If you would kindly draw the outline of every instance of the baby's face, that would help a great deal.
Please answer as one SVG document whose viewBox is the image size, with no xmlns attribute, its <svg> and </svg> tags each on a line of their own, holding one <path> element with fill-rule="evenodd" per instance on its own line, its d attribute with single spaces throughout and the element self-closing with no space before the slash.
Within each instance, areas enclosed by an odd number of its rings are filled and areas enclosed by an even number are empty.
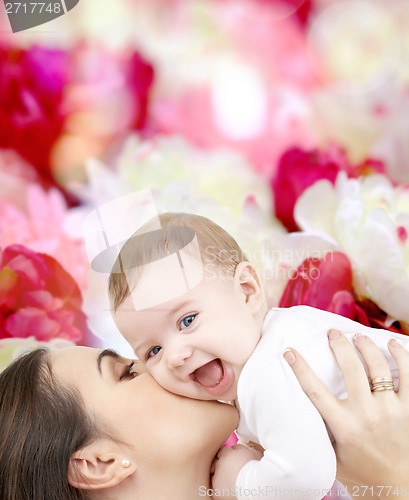
<svg viewBox="0 0 409 500">
<path fill-rule="evenodd" d="M 136 311 L 131 296 L 128 296 L 114 314 L 115 321 L 120 331 L 133 348 L 138 358 L 144 362 L 148 371 L 162 387 L 174 393 L 196 399 L 229 401 L 235 399 L 237 394 L 237 381 L 243 366 L 253 351 L 260 338 L 260 326 L 253 315 L 239 282 L 233 278 L 213 276 L 208 273 L 194 289 L 162 304 Z M 146 276 L 137 287 L 150 285 L 148 293 L 152 293 L 152 284 L 158 283 L 156 276 Z"/>
</svg>

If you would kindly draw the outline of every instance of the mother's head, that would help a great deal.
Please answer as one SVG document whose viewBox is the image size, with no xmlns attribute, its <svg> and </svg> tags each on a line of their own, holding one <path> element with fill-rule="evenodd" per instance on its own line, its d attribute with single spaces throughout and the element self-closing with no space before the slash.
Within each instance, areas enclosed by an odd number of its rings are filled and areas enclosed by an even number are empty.
<svg viewBox="0 0 409 500">
<path fill-rule="evenodd" d="M 83 347 L 75 347 L 51 353 L 44 349 L 38 349 L 19 358 L 0 375 L 0 494 L 2 500 L 32 500 L 97 499 L 193 498 L 198 495 L 200 486 L 208 486 L 210 465 L 217 451 L 237 424 L 237 412 L 233 407 L 221 403 L 187 399 L 170 393 L 160 387 L 138 362 L 133 363 L 109 350 L 102 351 Z"/>
</svg>

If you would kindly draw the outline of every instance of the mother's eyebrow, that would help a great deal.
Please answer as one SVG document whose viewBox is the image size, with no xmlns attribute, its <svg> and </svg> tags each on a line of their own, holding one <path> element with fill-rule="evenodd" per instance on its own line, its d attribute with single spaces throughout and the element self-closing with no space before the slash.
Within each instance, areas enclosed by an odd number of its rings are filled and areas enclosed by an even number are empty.
<svg viewBox="0 0 409 500">
<path fill-rule="evenodd" d="M 101 375 L 102 375 L 101 366 L 102 359 L 107 356 L 116 359 L 120 358 L 120 356 L 117 352 L 112 349 L 105 349 L 98 355 L 97 360 L 97 367 L 100 374 Z"/>
</svg>

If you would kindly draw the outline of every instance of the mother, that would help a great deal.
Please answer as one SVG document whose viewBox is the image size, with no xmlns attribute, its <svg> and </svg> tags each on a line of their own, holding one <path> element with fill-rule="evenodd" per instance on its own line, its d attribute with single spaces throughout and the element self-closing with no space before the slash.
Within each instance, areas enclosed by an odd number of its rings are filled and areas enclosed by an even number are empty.
<svg viewBox="0 0 409 500">
<path fill-rule="evenodd" d="M 238 415 L 235 408 L 227 404 L 194 400 L 174 395 L 161 388 L 143 369 L 138 362 L 130 362 L 110 350 L 101 351 L 84 347 L 75 347 L 51 353 L 43 349 L 36 350 L 20 358 L 9 366 L 0 376 L 0 499 L 5 500 L 56 500 L 77 499 L 156 500 L 161 499 L 190 500 L 203 497 L 210 485 L 210 472 L 211 464 L 217 452 L 237 425 Z"/>
<path fill-rule="evenodd" d="M 238 414 L 235 408 L 227 404 L 189 399 L 169 393 L 158 385 L 139 363 L 124 359 L 109 349 L 104 351 L 83 347 L 75 347 L 51 353 L 43 349 L 38 349 L 16 360 L 0 376 L 0 499 L 5 500 L 78 500 L 90 499 L 113 500 L 192 500 L 205 497 L 210 487 L 210 470 L 214 457 L 238 422 Z M 360 401 L 349 400 L 348 413 L 343 413 L 341 429 L 334 423 L 338 457 L 354 456 L 354 481 L 366 485 L 371 464 L 386 472 L 382 479 L 390 484 L 393 480 L 388 467 L 398 452 L 409 464 L 407 439 L 401 439 L 409 434 L 409 421 L 407 417 L 408 393 L 406 385 L 400 403 L 395 402 L 394 411 L 381 433 L 382 439 L 377 444 L 373 438 L 379 439 L 379 428 L 363 428 L 369 417 L 363 413 Z M 350 420 L 364 435 L 364 439 L 344 440 L 342 429 Z M 355 379 L 355 390 L 368 391 L 368 383 L 363 367 L 355 365 L 355 370 L 361 370 L 361 376 Z M 309 395 L 324 391 L 315 380 L 304 385 Z M 307 372 L 296 352 L 296 362 L 292 365 L 298 377 Z M 379 352 L 373 350 L 364 355 L 367 362 L 379 363 Z M 409 360 L 400 353 L 399 368 L 409 373 Z M 357 354 L 345 352 L 341 367 L 345 373 L 350 364 L 345 362 Z M 372 402 L 372 410 L 385 408 L 384 402 L 379 397 Z M 254 458 L 254 452 L 249 450 L 247 460 Z M 384 446 L 391 441 L 395 442 L 392 449 Z M 368 454 L 368 442 L 374 454 Z M 395 422 L 399 424 L 399 431 L 394 428 Z M 307 373 L 307 383 L 313 376 Z"/>
</svg>

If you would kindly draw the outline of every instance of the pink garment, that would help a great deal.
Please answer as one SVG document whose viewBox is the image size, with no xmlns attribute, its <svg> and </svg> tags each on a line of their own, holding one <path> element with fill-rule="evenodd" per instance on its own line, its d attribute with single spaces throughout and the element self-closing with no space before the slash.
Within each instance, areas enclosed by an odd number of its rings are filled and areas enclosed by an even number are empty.
<svg viewBox="0 0 409 500">
<path fill-rule="evenodd" d="M 322 500 L 335 500 L 340 499 L 347 500 L 351 500 L 351 498 L 347 491 L 344 487 L 340 482 L 336 480 L 328 494 L 324 496 Z"/>
<path fill-rule="evenodd" d="M 232 446 L 238 443 L 238 438 L 234 431 L 230 436 L 226 442 L 223 446 L 223 447 L 228 446 Z"/>
</svg>

